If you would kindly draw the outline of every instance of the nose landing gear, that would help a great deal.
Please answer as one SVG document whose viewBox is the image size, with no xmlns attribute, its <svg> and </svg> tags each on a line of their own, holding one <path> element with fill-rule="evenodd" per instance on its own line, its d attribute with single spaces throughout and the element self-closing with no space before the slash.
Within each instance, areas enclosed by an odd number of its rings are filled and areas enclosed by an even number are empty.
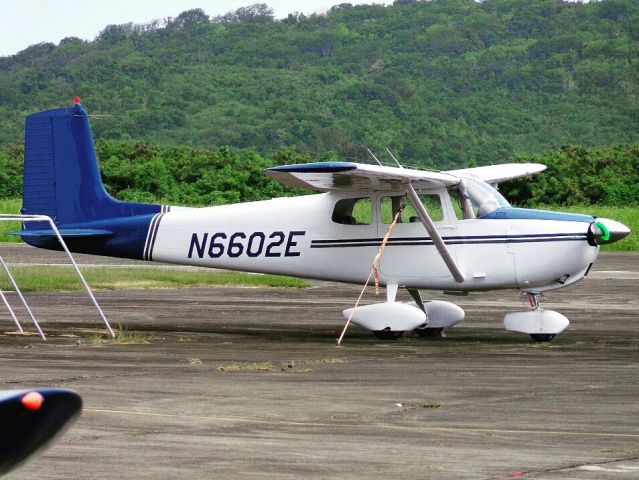
<svg viewBox="0 0 639 480">
<path fill-rule="evenodd" d="M 527 296 L 528 302 L 532 310 L 525 312 L 518 312 L 507 314 L 504 319 L 504 327 L 506 330 L 528 334 L 535 342 L 548 342 L 568 327 L 569 323 L 568 319 L 560 313 L 550 310 L 544 310 L 539 302 L 540 293 L 536 292 L 525 292 Z"/>
<path fill-rule="evenodd" d="M 539 297 L 544 295 L 540 293 L 527 292 L 528 302 L 530 306 L 533 310 L 543 310 L 543 309 L 539 301 Z M 549 342 L 555 338 L 556 334 L 533 334 L 535 333 L 529 335 L 534 341 L 539 342 Z"/>
</svg>

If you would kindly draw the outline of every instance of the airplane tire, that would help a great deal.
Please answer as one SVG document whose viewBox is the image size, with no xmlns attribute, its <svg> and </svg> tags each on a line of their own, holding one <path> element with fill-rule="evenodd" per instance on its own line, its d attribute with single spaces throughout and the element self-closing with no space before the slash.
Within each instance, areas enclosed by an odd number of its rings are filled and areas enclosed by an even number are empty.
<svg viewBox="0 0 639 480">
<path fill-rule="evenodd" d="M 552 340 L 553 340 L 556 335 L 557 334 L 530 334 L 530 336 L 534 341 L 539 342 L 548 342 Z"/>
<path fill-rule="evenodd" d="M 381 340 L 394 340 L 398 339 L 403 336 L 404 332 L 405 331 L 395 331 L 384 329 L 386 330 L 374 331 L 372 332 L 375 337 Z"/>
<path fill-rule="evenodd" d="M 439 336 L 443 330 L 443 328 L 418 328 L 412 331 L 418 335 L 418 336 L 422 337 L 431 338 Z"/>
</svg>

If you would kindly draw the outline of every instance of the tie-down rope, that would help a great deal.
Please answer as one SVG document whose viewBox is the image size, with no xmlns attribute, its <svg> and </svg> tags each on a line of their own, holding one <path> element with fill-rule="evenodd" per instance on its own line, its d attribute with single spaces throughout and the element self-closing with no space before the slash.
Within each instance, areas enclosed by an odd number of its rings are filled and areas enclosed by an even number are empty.
<svg viewBox="0 0 639 480">
<path fill-rule="evenodd" d="M 350 324 L 354 314 L 372 277 L 374 277 L 375 293 L 377 297 L 380 293 L 379 288 L 379 274 L 378 269 L 381 259 L 382 254 L 395 226 L 396 225 L 405 206 L 404 200 L 400 206 L 400 207 L 396 213 L 392 223 L 390 224 L 374 259 L 371 270 L 356 302 L 337 342 L 338 347 L 340 345 L 345 334 Z"/>
</svg>

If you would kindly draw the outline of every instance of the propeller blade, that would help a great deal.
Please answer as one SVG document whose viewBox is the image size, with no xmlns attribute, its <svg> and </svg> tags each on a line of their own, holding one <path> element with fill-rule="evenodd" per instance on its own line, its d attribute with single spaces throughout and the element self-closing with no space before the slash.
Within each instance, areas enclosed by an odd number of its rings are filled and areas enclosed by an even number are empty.
<svg viewBox="0 0 639 480">
<path fill-rule="evenodd" d="M 71 390 L 56 388 L 40 388 L 31 390 L 0 391 L 0 475 L 5 474 L 23 462 L 31 455 L 49 442 L 79 415 L 82 405 L 82 399 L 77 393 Z"/>
</svg>

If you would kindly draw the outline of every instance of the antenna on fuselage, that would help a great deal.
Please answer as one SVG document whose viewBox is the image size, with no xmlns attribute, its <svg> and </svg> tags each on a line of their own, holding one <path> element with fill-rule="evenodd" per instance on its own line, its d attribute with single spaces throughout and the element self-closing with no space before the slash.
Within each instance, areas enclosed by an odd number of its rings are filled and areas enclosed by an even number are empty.
<svg viewBox="0 0 639 480">
<path fill-rule="evenodd" d="M 378 164 L 379 166 L 383 166 L 381 162 L 379 160 L 368 147 L 367 149 L 368 153 L 371 155 Z"/>
<path fill-rule="evenodd" d="M 387 147 L 386 150 L 390 156 L 395 162 L 398 166 L 400 168 L 404 168 L 392 153 Z"/>
</svg>

